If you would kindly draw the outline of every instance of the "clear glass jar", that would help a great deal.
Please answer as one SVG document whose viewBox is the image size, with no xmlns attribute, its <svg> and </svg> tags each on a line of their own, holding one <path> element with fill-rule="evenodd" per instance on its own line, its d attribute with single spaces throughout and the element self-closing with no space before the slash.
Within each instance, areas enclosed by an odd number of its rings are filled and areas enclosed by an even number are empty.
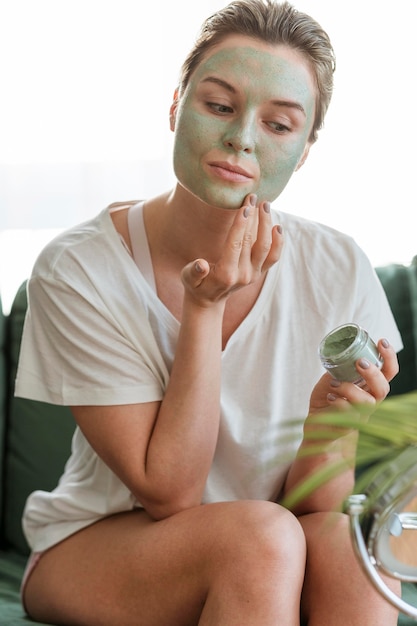
<svg viewBox="0 0 417 626">
<path fill-rule="evenodd" d="M 359 385 L 363 382 L 363 378 L 359 374 L 355 366 L 358 359 L 364 358 L 381 368 L 383 360 L 379 353 L 376 345 L 365 330 L 358 325 L 353 323 L 349 323 L 336 328 L 326 335 L 321 342 L 319 348 L 319 353 L 320 359 L 324 367 L 335 378 L 341 381 L 345 381 L 352 382 Z"/>
</svg>

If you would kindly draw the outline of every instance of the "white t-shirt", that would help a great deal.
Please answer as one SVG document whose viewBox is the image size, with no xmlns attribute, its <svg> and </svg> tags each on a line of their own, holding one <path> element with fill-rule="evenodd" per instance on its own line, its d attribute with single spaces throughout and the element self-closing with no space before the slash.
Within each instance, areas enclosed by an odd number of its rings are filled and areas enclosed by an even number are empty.
<svg viewBox="0 0 417 626">
<path fill-rule="evenodd" d="M 280 261 L 270 270 L 254 307 L 231 337 L 222 355 L 221 420 L 217 447 L 205 489 L 204 502 L 244 499 L 274 500 L 282 488 L 286 473 L 301 439 L 300 419 L 306 416 L 312 388 L 324 371 L 318 357 L 318 345 L 325 334 L 342 323 L 357 322 L 376 340 L 385 336 L 398 351 L 403 345 L 382 288 L 368 259 L 351 238 L 325 226 L 286 213 L 274 214 L 274 220 L 282 225 L 285 241 Z M 28 285 L 29 300 L 16 384 L 16 395 L 62 405 L 112 405 L 162 400 L 173 360 L 179 324 L 157 296 L 149 280 L 139 270 L 114 227 L 107 208 L 94 219 L 64 233 L 49 244 L 38 258 Z M 58 485 L 52 492 L 37 491 L 29 496 L 22 522 L 31 549 L 43 550 L 106 515 L 140 506 L 126 486 L 103 464 L 77 427 L 73 438 L 72 453 Z"/>
</svg>

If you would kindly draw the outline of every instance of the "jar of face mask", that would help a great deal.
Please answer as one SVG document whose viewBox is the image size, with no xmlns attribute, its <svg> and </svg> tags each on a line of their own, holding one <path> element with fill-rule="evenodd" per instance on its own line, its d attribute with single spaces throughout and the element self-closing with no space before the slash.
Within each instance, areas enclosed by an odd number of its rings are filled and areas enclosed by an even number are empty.
<svg viewBox="0 0 417 626">
<path fill-rule="evenodd" d="M 349 323 L 336 328 L 325 336 L 321 342 L 319 348 L 319 353 L 320 359 L 324 367 L 335 378 L 341 381 L 345 381 L 352 382 L 359 385 L 363 382 L 363 378 L 359 374 L 355 366 L 358 359 L 364 358 L 371 363 L 376 365 L 380 368 L 383 364 L 383 360 L 379 353 L 376 345 L 365 330 L 358 325 L 353 323 Z"/>
</svg>

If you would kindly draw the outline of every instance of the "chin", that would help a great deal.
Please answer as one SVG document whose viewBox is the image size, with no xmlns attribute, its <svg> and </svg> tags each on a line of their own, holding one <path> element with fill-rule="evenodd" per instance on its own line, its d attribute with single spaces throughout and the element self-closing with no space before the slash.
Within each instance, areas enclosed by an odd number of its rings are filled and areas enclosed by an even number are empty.
<svg viewBox="0 0 417 626">
<path fill-rule="evenodd" d="M 242 193 L 234 193 L 226 192 L 223 194 L 217 194 L 213 197 L 207 197 L 203 198 L 203 201 L 210 205 L 220 209 L 237 211 L 243 204 L 245 199 L 250 192 L 249 191 Z"/>
<path fill-rule="evenodd" d="M 223 194 L 210 194 L 202 193 L 197 190 L 193 191 L 190 187 L 185 187 L 192 196 L 199 201 L 209 206 L 226 210 L 237 210 L 241 207 L 246 196 L 252 192 L 247 192 L 243 194 L 239 194 L 227 192 Z"/>
</svg>

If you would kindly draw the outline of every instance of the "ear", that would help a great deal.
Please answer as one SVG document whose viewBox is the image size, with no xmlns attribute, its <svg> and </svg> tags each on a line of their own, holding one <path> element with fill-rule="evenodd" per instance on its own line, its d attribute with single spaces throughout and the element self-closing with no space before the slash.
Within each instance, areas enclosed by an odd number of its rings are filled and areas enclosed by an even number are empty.
<svg viewBox="0 0 417 626">
<path fill-rule="evenodd" d="M 309 154 L 310 149 L 312 144 L 311 143 L 307 143 L 305 147 L 302 155 L 295 169 L 295 171 L 298 171 L 302 166 L 306 160 Z"/>
<path fill-rule="evenodd" d="M 176 116 L 177 111 L 179 102 L 179 96 L 178 89 L 175 89 L 174 95 L 173 97 L 173 101 L 170 107 L 170 113 L 169 117 L 170 125 L 170 130 L 173 131 L 175 130 L 175 126 Z"/>
</svg>

